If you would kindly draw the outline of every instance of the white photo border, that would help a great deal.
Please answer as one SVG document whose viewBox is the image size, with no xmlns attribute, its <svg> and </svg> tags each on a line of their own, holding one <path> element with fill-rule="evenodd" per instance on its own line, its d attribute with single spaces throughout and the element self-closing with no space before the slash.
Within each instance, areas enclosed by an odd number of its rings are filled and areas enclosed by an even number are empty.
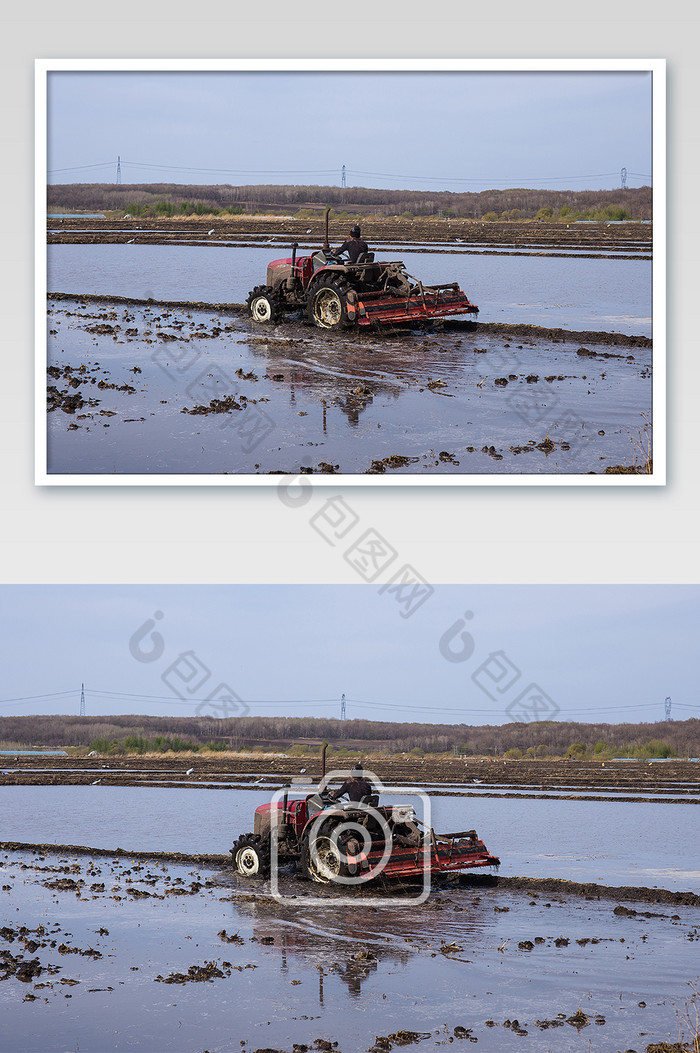
<svg viewBox="0 0 700 1053">
<path fill-rule="evenodd" d="M 314 486 L 412 487 L 517 486 L 665 486 L 667 473 L 666 352 L 666 59 L 584 59 L 518 58 L 510 59 L 386 59 L 248 58 L 222 60 L 196 59 L 55 59 L 35 59 L 35 486 L 65 486 L 278 486 L 280 475 L 162 474 L 77 474 L 64 475 L 48 474 L 48 433 L 46 407 L 45 372 L 47 356 L 46 307 L 47 278 L 46 257 L 46 207 L 48 75 L 53 72 L 483 72 L 648 72 L 652 74 L 652 166 L 653 206 L 652 324 L 653 330 L 652 405 L 654 465 L 653 474 L 593 475 L 492 475 L 474 474 L 429 476 L 313 475 Z"/>
</svg>

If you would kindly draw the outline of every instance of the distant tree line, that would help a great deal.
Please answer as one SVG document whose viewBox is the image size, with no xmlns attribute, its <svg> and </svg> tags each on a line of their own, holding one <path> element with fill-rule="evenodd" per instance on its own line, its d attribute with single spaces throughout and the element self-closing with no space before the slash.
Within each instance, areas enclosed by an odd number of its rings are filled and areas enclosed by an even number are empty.
<svg viewBox="0 0 700 1053">
<path fill-rule="evenodd" d="M 57 184 L 48 186 L 47 203 L 49 210 L 124 211 L 134 216 L 155 215 L 253 214 L 259 212 L 283 212 L 289 214 L 329 206 L 347 213 L 375 214 L 474 219 L 523 219 L 544 218 L 565 220 L 611 218 L 649 221 L 652 217 L 652 189 L 648 187 L 592 191 L 551 190 L 518 188 L 458 193 L 447 191 L 400 191 L 340 187 L 250 185 L 246 186 L 149 183 L 144 184 Z"/>
<path fill-rule="evenodd" d="M 113 716 L 100 717 L 58 716 L 16 716 L 0 718 L 0 748 L 11 748 L 83 746 L 106 752 L 112 747 L 136 752 L 212 748 L 318 751 L 321 740 L 340 748 L 365 752 L 380 750 L 390 753 L 456 753 L 467 756 L 503 755 L 518 756 L 641 756 L 700 757 L 700 719 L 638 724 L 588 724 L 573 722 L 549 721 L 492 726 L 448 725 L 297 717 L 244 717 L 224 719 L 201 717 Z"/>
</svg>

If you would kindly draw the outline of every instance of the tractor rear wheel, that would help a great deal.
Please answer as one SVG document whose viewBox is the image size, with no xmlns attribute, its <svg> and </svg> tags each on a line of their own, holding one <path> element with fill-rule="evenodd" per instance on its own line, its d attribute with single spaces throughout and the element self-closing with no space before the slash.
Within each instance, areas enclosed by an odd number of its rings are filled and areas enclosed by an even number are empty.
<svg viewBox="0 0 700 1053">
<path fill-rule="evenodd" d="M 329 275 L 321 278 L 309 292 L 307 311 L 308 319 L 316 326 L 328 329 L 339 329 L 352 324 L 348 316 L 347 296 L 350 291 L 349 285 L 341 279 Z"/>
<path fill-rule="evenodd" d="M 314 839 L 313 848 L 307 838 L 302 847 L 300 866 L 305 876 L 314 882 L 326 884 L 331 883 L 339 876 L 345 876 L 342 859 L 337 849 L 326 834 L 322 834 Z"/>
<path fill-rule="evenodd" d="M 253 321 L 263 324 L 271 324 L 276 321 L 279 313 L 277 298 L 269 286 L 258 286 L 253 289 L 247 299 L 249 314 Z"/>
<path fill-rule="evenodd" d="M 321 825 L 311 841 L 308 836 L 303 842 L 299 867 L 305 876 L 318 883 L 330 883 L 351 884 L 358 878 L 359 868 L 357 862 L 352 862 L 361 850 L 366 836 L 360 823 L 355 823 L 342 819 L 331 819 Z M 334 831 L 339 826 L 343 828 L 334 835 Z"/>
<path fill-rule="evenodd" d="M 241 836 L 235 841 L 231 851 L 236 872 L 244 876 L 263 876 L 269 872 L 270 866 L 270 854 L 268 842 L 258 835 L 250 833 Z"/>
</svg>

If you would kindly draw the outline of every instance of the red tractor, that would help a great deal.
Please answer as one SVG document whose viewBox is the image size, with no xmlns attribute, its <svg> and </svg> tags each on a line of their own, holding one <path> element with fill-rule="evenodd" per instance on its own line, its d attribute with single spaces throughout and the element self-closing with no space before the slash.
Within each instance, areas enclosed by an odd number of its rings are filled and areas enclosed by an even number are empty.
<svg viewBox="0 0 700 1053">
<path fill-rule="evenodd" d="M 278 866 L 296 862 L 299 873 L 318 883 L 363 884 L 382 875 L 386 878 L 421 877 L 427 871 L 434 873 L 500 865 L 499 859 L 491 855 L 474 830 L 439 835 L 419 822 L 411 805 L 379 806 L 377 794 L 342 805 L 325 789 L 291 801 L 287 786 L 282 799 L 259 806 L 255 811 L 253 832 L 240 835 L 231 848 L 233 863 L 238 873 L 245 876 L 266 875 L 270 870 L 274 837 Z"/>
<path fill-rule="evenodd" d="M 472 304 L 456 283 L 428 286 L 407 274 L 403 262 L 377 262 L 372 252 L 364 253 L 353 265 L 331 248 L 328 241 L 328 209 L 325 218 L 326 229 L 324 246 L 310 256 L 297 256 L 297 244 L 293 244 L 291 257 L 270 262 L 267 269 L 267 283 L 253 289 L 246 300 L 250 316 L 256 323 L 274 323 L 285 313 L 304 309 L 309 322 L 326 329 L 338 329 L 356 326 L 409 323 L 461 314 L 477 315 L 479 308 Z"/>
</svg>

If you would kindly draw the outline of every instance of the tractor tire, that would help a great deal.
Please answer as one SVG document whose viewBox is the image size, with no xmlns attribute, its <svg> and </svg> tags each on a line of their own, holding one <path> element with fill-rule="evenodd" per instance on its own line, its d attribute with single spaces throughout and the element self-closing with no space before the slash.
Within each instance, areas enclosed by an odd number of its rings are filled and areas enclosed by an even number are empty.
<svg viewBox="0 0 700 1053">
<path fill-rule="evenodd" d="M 270 851 L 268 842 L 258 835 L 247 833 L 239 837 L 234 843 L 231 852 L 234 866 L 238 874 L 249 877 L 262 877 L 269 873 L 270 867 Z"/>
<path fill-rule="evenodd" d="M 252 320 L 260 324 L 273 324 L 279 316 L 279 306 L 277 298 L 269 286 L 258 286 L 251 291 L 247 299 L 249 315 Z"/>
<path fill-rule="evenodd" d="M 334 330 L 348 327 L 353 324 L 348 315 L 348 304 L 347 297 L 351 287 L 340 278 L 332 275 L 326 275 L 313 285 L 308 294 L 307 311 L 308 320 L 318 327 Z"/>
<path fill-rule="evenodd" d="M 344 853 L 347 846 L 347 838 L 340 851 L 331 841 L 331 833 L 337 822 L 331 820 L 323 824 L 316 836 L 313 843 L 313 848 L 307 836 L 302 845 L 299 863 L 299 869 L 305 877 L 317 883 L 332 884 L 339 878 L 344 879 L 354 879 L 357 875 L 357 871 L 354 865 L 348 866 Z"/>
<path fill-rule="evenodd" d="M 326 884 L 331 884 L 336 876 L 344 876 L 342 864 L 326 835 L 322 834 L 314 840 L 315 852 L 312 852 L 309 840 L 305 840 L 302 846 L 300 862 L 300 868 L 303 874 L 307 879 L 317 883 Z"/>
</svg>

